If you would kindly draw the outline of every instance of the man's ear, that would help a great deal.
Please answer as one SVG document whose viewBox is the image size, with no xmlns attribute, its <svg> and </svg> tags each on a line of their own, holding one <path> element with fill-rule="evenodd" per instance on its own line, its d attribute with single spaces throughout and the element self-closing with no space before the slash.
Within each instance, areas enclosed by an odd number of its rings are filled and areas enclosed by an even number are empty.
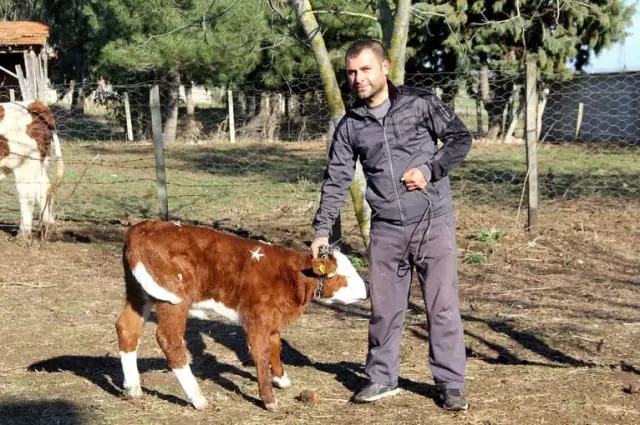
<svg viewBox="0 0 640 425">
<path fill-rule="evenodd" d="M 330 260 L 326 259 L 314 258 L 312 261 L 312 268 L 314 273 L 318 276 L 326 276 L 335 272 L 337 268 L 336 264 Z"/>
<path fill-rule="evenodd" d="M 390 62 L 388 59 L 384 59 L 382 63 L 382 70 L 384 75 L 386 76 L 389 74 L 390 70 Z"/>
</svg>

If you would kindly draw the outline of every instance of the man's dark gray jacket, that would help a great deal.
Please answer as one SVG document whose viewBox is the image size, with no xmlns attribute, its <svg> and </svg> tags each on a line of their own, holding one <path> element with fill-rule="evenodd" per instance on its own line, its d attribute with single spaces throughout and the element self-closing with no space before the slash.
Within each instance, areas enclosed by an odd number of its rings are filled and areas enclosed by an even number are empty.
<svg viewBox="0 0 640 425">
<path fill-rule="evenodd" d="M 356 160 L 360 160 L 367 182 L 366 199 L 372 210 L 372 222 L 379 220 L 405 225 L 414 223 L 448 213 L 453 207 L 448 172 L 457 166 L 465 158 L 472 144 L 472 138 L 467 128 L 457 115 L 433 93 L 425 90 L 403 86 L 394 87 L 389 81 L 391 107 L 381 124 L 369 113 L 363 104 L 357 105 L 344 116 L 335 130 L 321 192 L 321 203 L 312 223 L 317 237 L 328 236 L 346 193 L 354 177 Z M 407 191 L 401 179 L 404 173 L 415 166 L 421 170 L 428 183 L 426 190 Z M 442 147 L 438 150 L 437 140 L 442 141 Z"/>
</svg>

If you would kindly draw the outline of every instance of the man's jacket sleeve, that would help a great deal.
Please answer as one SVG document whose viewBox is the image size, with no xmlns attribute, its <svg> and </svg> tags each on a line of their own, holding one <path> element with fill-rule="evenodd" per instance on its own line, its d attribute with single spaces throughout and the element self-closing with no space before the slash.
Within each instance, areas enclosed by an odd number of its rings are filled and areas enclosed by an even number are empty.
<svg viewBox="0 0 640 425">
<path fill-rule="evenodd" d="M 357 158 L 353 151 L 345 122 L 347 117 L 343 118 L 336 128 L 329 152 L 328 164 L 325 171 L 321 192 L 321 196 L 320 205 L 315 215 L 313 222 L 313 227 L 316 232 L 315 237 L 328 237 L 333 224 L 339 213 L 342 202 L 348 189 L 352 182 L 355 172 L 355 167 Z"/>
<path fill-rule="evenodd" d="M 436 181 L 447 176 L 450 171 L 459 165 L 469 152 L 472 144 L 472 138 L 470 132 L 462 121 L 452 109 L 434 95 L 425 96 L 426 104 L 426 109 L 424 112 L 426 123 L 432 133 L 434 140 L 440 139 L 443 144 L 442 148 L 437 153 L 433 162 L 419 167 L 428 181 Z"/>
</svg>

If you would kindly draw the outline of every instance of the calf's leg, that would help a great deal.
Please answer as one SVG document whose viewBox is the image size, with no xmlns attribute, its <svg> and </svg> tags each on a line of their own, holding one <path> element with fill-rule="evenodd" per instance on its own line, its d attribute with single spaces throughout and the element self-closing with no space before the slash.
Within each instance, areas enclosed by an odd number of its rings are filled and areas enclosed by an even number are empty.
<svg viewBox="0 0 640 425">
<path fill-rule="evenodd" d="M 53 205 L 54 200 L 53 198 L 54 194 L 45 169 L 43 169 L 40 177 L 38 199 L 37 199 L 40 209 L 40 218 L 43 226 L 43 230 L 45 233 L 45 239 L 48 232 L 54 226 Z"/>
<path fill-rule="evenodd" d="M 33 216 L 34 206 L 37 200 L 39 193 L 39 185 L 38 181 L 40 177 L 40 168 L 39 159 L 26 159 L 22 165 L 14 170 L 16 187 L 19 200 L 21 219 L 18 235 L 19 238 L 30 239 L 32 235 Z"/>
<path fill-rule="evenodd" d="M 271 364 L 272 382 L 274 386 L 281 389 L 291 387 L 291 382 L 284 370 L 282 362 L 280 357 L 281 353 L 281 340 L 280 331 L 272 332 L 270 336 L 271 352 Z"/>
<path fill-rule="evenodd" d="M 116 328 L 118 339 L 120 355 L 124 378 L 124 387 L 130 397 L 134 397 L 142 395 L 139 373 L 137 366 L 137 349 L 141 335 L 144 322 L 149 314 L 150 307 L 150 303 L 141 298 L 139 299 L 127 300 L 124 310 L 116 322 Z"/>
<path fill-rule="evenodd" d="M 183 303 L 176 305 L 165 302 L 156 302 L 156 310 L 158 317 L 157 340 L 167 359 L 170 367 L 176 376 L 180 384 L 190 401 L 196 409 L 201 410 L 207 406 L 207 401 L 200 392 L 199 386 L 189 366 L 189 357 L 183 337 L 184 337 L 189 306 Z"/>
<path fill-rule="evenodd" d="M 251 354 L 256 365 L 259 394 L 267 410 L 274 411 L 277 409 L 277 401 L 274 395 L 270 378 L 271 352 L 271 343 L 269 330 L 262 327 L 244 323 Z"/>
</svg>

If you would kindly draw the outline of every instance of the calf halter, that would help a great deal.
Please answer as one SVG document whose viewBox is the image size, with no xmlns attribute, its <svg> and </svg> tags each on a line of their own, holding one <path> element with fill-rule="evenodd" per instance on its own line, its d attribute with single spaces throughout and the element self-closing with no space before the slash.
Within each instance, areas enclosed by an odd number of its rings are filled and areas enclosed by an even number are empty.
<svg viewBox="0 0 640 425">
<path fill-rule="evenodd" d="M 319 249 L 319 259 L 330 259 L 333 255 L 335 248 L 328 245 L 322 245 Z M 325 276 L 319 276 L 317 285 L 314 291 L 314 298 L 320 298 L 322 295 L 324 287 L 324 282 Z"/>
</svg>

